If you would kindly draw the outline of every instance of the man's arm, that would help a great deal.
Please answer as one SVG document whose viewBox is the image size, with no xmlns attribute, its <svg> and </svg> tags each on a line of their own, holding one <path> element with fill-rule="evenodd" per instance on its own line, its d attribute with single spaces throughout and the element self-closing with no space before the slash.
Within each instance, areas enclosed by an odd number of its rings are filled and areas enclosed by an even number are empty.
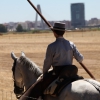
<svg viewBox="0 0 100 100">
<path fill-rule="evenodd" d="M 83 56 L 78 50 L 73 42 L 73 54 L 75 58 L 78 62 L 82 62 L 84 57 Z"/>
<path fill-rule="evenodd" d="M 52 53 L 50 45 L 47 47 L 46 54 L 44 61 L 43 70 L 43 74 L 47 73 L 47 72 L 50 68 L 52 64 Z"/>
</svg>

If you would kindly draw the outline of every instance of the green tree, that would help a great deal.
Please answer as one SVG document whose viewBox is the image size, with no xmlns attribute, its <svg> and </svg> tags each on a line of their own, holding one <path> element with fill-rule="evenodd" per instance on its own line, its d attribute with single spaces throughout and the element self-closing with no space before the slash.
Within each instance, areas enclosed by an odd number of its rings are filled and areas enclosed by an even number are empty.
<svg viewBox="0 0 100 100">
<path fill-rule="evenodd" d="M 0 32 L 7 32 L 7 28 L 2 24 L 0 24 Z"/>
<path fill-rule="evenodd" d="M 18 24 L 17 28 L 16 29 L 17 32 L 23 32 L 23 26 L 22 28 L 21 24 Z"/>
</svg>

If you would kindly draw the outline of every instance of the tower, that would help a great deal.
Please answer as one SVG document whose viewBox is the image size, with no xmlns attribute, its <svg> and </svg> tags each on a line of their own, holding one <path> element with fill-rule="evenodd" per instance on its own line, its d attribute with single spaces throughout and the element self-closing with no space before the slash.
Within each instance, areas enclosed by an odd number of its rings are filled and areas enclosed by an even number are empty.
<svg viewBox="0 0 100 100">
<path fill-rule="evenodd" d="M 71 5 L 71 24 L 74 28 L 81 27 L 85 26 L 85 15 L 84 11 L 85 13 L 84 8 L 84 3 L 74 3 L 72 4 Z"/>
<path fill-rule="evenodd" d="M 36 11 L 36 15 L 35 24 L 35 29 L 44 29 L 44 25 L 43 20 L 41 17 L 41 22 L 39 24 L 37 20 L 38 20 L 38 13 Z M 37 5 L 37 7 L 38 11 L 42 14 L 41 8 L 40 5 Z"/>
</svg>

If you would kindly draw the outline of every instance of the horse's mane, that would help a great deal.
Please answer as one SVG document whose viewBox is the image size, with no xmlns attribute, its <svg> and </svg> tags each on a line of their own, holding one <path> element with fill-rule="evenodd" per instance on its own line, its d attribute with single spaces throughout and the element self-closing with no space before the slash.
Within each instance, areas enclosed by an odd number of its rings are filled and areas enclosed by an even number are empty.
<svg viewBox="0 0 100 100">
<path fill-rule="evenodd" d="M 38 77 L 39 76 L 42 74 L 42 70 L 33 62 L 28 58 L 25 56 L 20 56 L 20 59 L 19 57 L 18 62 L 23 66 L 30 67 L 28 68 L 34 72 L 34 75 L 35 73 Z"/>
</svg>

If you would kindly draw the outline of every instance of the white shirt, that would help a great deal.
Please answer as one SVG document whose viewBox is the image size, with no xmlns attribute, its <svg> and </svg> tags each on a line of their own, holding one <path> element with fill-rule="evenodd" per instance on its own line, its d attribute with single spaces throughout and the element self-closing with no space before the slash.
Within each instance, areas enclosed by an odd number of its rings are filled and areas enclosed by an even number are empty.
<svg viewBox="0 0 100 100">
<path fill-rule="evenodd" d="M 63 38 L 57 38 L 56 41 L 48 45 L 45 58 L 43 68 L 43 73 L 46 73 L 49 69 L 51 66 L 57 66 L 68 65 L 72 65 L 73 61 L 73 57 L 75 57 L 75 58 L 78 62 L 82 62 L 83 58 L 83 56 L 77 49 L 74 43 L 67 40 Z"/>
</svg>

